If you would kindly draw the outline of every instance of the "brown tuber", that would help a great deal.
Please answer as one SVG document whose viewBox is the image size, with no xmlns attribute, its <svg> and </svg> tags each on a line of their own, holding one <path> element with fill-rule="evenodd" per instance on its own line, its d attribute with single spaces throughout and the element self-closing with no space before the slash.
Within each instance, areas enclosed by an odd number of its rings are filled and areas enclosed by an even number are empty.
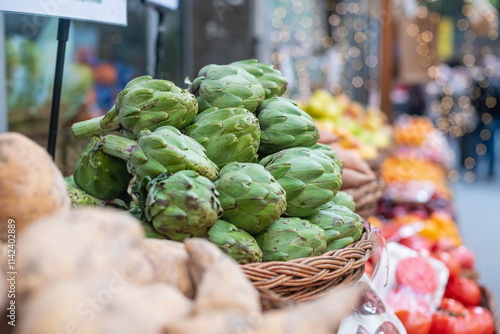
<svg viewBox="0 0 500 334">
<path fill-rule="evenodd" d="M 65 181 L 61 173 L 47 152 L 40 146 L 25 136 L 18 133 L 10 132 L 0 134 L 0 240 L 7 240 L 8 223 L 11 218 L 15 223 L 15 232 L 19 233 L 31 223 L 42 217 L 70 207 L 70 201 L 67 194 Z"/>
</svg>

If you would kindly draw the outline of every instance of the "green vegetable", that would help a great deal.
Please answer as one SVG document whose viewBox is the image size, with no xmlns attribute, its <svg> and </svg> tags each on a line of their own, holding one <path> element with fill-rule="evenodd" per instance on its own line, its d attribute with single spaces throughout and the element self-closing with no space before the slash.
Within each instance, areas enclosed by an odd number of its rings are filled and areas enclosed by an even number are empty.
<svg viewBox="0 0 500 334">
<path fill-rule="evenodd" d="M 101 199 L 106 200 L 117 198 L 125 192 L 127 188 L 132 175 L 128 173 L 126 163 L 122 160 L 116 157 L 107 154 L 102 151 L 100 143 L 101 139 L 98 137 L 92 137 L 89 141 L 76 163 L 74 174 L 74 182 L 79 188 L 91 195 Z"/>
<path fill-rule="evenodd" d="M 298 107 L 294 101 L 283 98 L 275 97 L 264 101 L 257 111 L 258 118 L 261 129 L 261 141 L 259 149 L 259 154 L 266 155 L 272 154 L 284 149 L 302 146 L 307 147 L 316 144 L 319 138 L 319 132 L 317 127 L 310 116 Z"/>
<path fill-rule="evenodd" d="M 194 123 L 186 129 L 185 134 L 193 138 L 205 147 L 207 156 L 221 168 L 228 163 L 236 161 L 241 162 L 256 162 L 258 158 L 257 153 L 260 141 L 260 130 L 258 121 L 255 115 L 247 110 L 242 108 L 227 108 L 223 109 L 211 108 L 201 113 L 195 118 Z"/>
<path fill-rule="evenodd" d="M 173 240 L 181 241 L 189 237 L 206 237 L 209 230 L 217 220 L 222 213 L 222 211 L 215 186 L 209 179 L 200 175 L 194 171 L 188 170 L 183 170 L 169 176 L 165 173 L 150 181 L 147 187 L 148 191 L 145 210 L 145 215 L 148 221 L 151 222 L 157 232 Z"/>
<path fill-rule="evenodd" d="M 252 234 L 260 232 L 267 227 L 283 214 L 286 207 L 286 195 L 284 189 L 264 167 L 258 164 L 248 163 L 231 163 L 222 168 L 218 179 L 215 184 L 220 194 L 220 200 L 224 212 L 223 217 L 236 226 Z"/>
<path fill-rule="evenodd" d="M 336 194 L 342 185 L 342 181 L 340 167 L 330 158 L 320 151 L 302 147 L 283 150 L 279 152 L 264 158 L 260 162 L 275 178 L 281 185 L 286 193 L 287 206 L 285 214 L 289 216 L 302 217 L 306 217 L 314 214 L 318 212 L 320 206 L 330 201 Z"/>
<path fill-rule="evenodd" d="M 329 202 L 327 205 L 323 206 L 321 210 L 317 214 L 303 219 L 305 219 L 325 230 L 328 240 L 327 251 L 330 251 L 343 248 L 354 242 L 358 241 L 362 234 L 364 225 L 363 224 L 363 219 L 346 207 Z"/>
<path fill-rule="evenodd" d="M 259 63 L 256 59 L 250 59 L 233 62 L 229 65 L 237 66 L 245 70 L 254 76 L 261 83 L 264 88 L 265 92 L 265 98 L 267 99 L 272 97 L 279 96 L 283 95 L 286 90 L 288 83 L 286 79 L 279 70 L 275 69 L 272 65 L 263 63 Z"/>
<path fill-rule="evenodd" d="M 197 100 L 193 95 L 169 81 L 153 79 L 149 76 L 141 76 L 130 81 L 117 97 L 115 105 L 105 116 L 73 124 L 72 128 L 75 138 L 79 139 L 95 135 L 101 135 L 116 130 L 121 127 L 125 136 L 134 139 L 143 130 L 147 129 L 152 131 L 163 126 L 172 126 L 179 129 L 183 129 L 193 121 L 198 111 Z"/>
<path fill-rule="evenodd" d="M 204 147 L 193 139 L 180 133 L 176 128 L 169 126 L 165 126 L 152 131 L 148 130 L 144 130 L 140 132 L 136 141 L 114 135 L 107 135 L 102 138 L 101 143 L 103 151 L 108 154 L 128 161 L 129 171 L 140 179 L 147 177 L 154 178 L 165 172 L 172 173 L 182 170 L 193 170 L 200 174 L 214 181 L 217 176 L 219 168 L 206 156 Z"/>
<path fill-rule="evenodd" d="M 200 112 L 211 107 L 226 108 L 242 107 L 253 113 L 264 99 L 265 95 L 263 86 L 259 83 L 255 77 L 240 67 L 229 65 L 217 65 L 211 64 L 204 67 L 199 71 L 198 76 L 190 85 L 189 89 L 197 98 L 199 106 L 198 107 Z"/>
<path fill-rule="evenodd" d="M 263 252 L 263 261 L 285 261 L 299 258 L 322 255 L 326 250 L 327 237 L 324 231 L 316 225 L 312 224 L 305 220 L 293 217 L 286 218 L 282 217 L 277 220 L 260 234 L 256 236 L 256 240 Z"/>
<path fill-rule="evenodd" d="M 228 222 L 219 219 L 210 229 L 208 235 L 208 239 L 217 245 L 222 251 L 241 264 L 260 262 L 262 259 L 262 252 L 255 239 L 251 235 Z"/>
</svg>

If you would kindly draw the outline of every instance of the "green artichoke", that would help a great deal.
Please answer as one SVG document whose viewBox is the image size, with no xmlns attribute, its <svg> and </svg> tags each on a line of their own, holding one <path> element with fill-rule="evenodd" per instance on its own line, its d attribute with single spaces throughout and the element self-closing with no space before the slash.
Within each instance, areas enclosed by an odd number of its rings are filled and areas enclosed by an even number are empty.
<svg viewBox="0 0 500 334">
<path fill-rule="evenodd" d="M 339 191 L 334 198 L 333 197 L 332 203 L 346 207 L 352 211 L 354 212 L 355 210 L 355 203 L 354 199 L 351 195 L 346 192 L 342 191 Z"/>
<path fill-rule="evenodd" d="M 316 143 L 316 144 L 310 147 L 311 149 L 318 150 L 322 151 L 324 153 L 334 161 L 340 167 L 342 172 L 343 165 L 342 161 L 338 155 L 329 145 L 320 143 Z"/>
<path fill-rule="evenodd" d="M 260 130 L 258 120 L 254 114 L 243 108 L 227 108 L 223 109 L 211 108 L 199 114 L 195 119 L 194 123 L 186 129 L 185 134 L 198 141 L 201 145 L 205 147 L 207 156 L 221 168 L 228 163 L 236 161 L 241 162 L 256 162 L 258 158 L 257 153 L 260 141 Z"/>
<path fill-rule="evenodd" d="M 275 97 L 264 101 L 257 111 L 258 118 L 261 130 L 261 141 L 259 149 L 259 153 L 263 155 L 267 155 L 275 153 L 283 149 L 302 146 L 307 147 L 316 144 L 319 139 L 319 132 L 317 127 L 310 116 L 298 107 L 294 101 L 283 98 Z"/>
<path fill-rule="evenodd" d="M 135 139 L 141 130 L 147 129 L 152 131 L 163 126 L 171 126 L 182 129 L 189 125 L 194 119 L 198 111 L 198 104 L 195 96 L 169 81 L 153 79 L 149 76 L 143 76 L 134 79 L 127 84 L 123 91 L 118 94 L 115 105 L 105 116 L 74 124 L 72 128 L 75 138 L 79 139 L 95 135 L 101 135 L 122 128 L 124 136 Z"/>
<path fill-rule="evenodd" d="M 265 92 L 265 97 L 266 99 L 277 96 L 281 96 L 285 93 L 288 83 L 286 79 L 279 70 L 275 69 L 271 64 L 260 63 L 255 59 L 249 59 L 234 62 L 230 64 L 242 68 L 251 74 L 261 83 L 264 88 Z"/>
<path fill-rule="evenodd" d="M 82 190 L 78 188 L 74 187 L 68 185 L 67 188 L 68 195 L 71 201 L 71 204 L 73 208 L 83 207 L 88 206 L 103 206 L 105 205 L 100 205 L 99 200 L 95 202 L 94 197 L 93 197 Z"/>
<path fill-rule="evenodd" d="M 88 206 L 107 207 L 112 207 L 120 209 L 128 209 L 128 205 L 124 201 L 120 199 L 104 200 L 97 198 L 87 193 L 78 187 L 67 184 L 67 192 L 71 202 L 73 208 L 84 207 Z"/>
<path fill-rule="evenodd" d="M 252 234 L 258 233 L 267 227 L 283 214 L 286 207 L 286 195 L 284 189 L 264 167 L 258 164 L 248 163 L 231 163 L 221 169 L 218 180 L 215 181 L 223 210 L 223 218 L 227 220 L 236 226 Z"/>
<path fill-rule="evenodd" d="M 330 158 L 320 151 L 303 147 L 287 149 L 266 157 L 259 162 L 262 165 L 268 170 L 281 185 L 286 193 L 287 206 L 285 214 L 289 216 L 302 217 L 306 217 L 314 214 L 319 211 L 318 207 L 330 201 L 336 194 L 342 185 L 342 181 L 340 167 Z"/>
<path fill-rule="evenodd" d="M 256 236 L 256 240 L 263 252 L 263 261 L 285 261 L 299 258 L 323 255 L 326 251 L 326 247 L 327 239 L 325 231 L 320 228 L 316 225 L 312 224 L 305 220 L 294 217 L 287 218 L 283 217 L 278 219 L 260 234 Z"/>
<path fill-rule="evenodd" d="M 145 214 L 147 219 L 153 224 L 155 230 L 173 240 L 181 241 L 189 237 L 206 237 L 209 229 L 212 227 L 222 213 L 217 191 L 213 183 L 208 179 L 191 170 L 183 170 L 170 175 L 165 173 L 152 180 L 147 186 L 148 192 L 146 200 Z"/>
<path fill-rule="evenodd" d="M 210 229 L 208 233 L 208 240 L 216 244 L 221 250 L 239 263 L 242 264 L 257 262 L 262 262 L 262 252 L 255 239 L 251 235 L 228 222 L 219 219 Z"/>
<path fill-rule="evenodd" d="M 198 108 L 200 112 L 211 107 L 226 108 L 242 107 L 253 113 L 264 99 L 265 95 L 263 86 L 259 83 L 255 77 L 240 67 L 229 65 L 216 65 L 212 64 L 204 67 L 199 71 L 198 76 L 190 85 L 189 90 L 197 97 L 198 103 Z"/>
<path fill-rule="evenodd" d="M 125 192 L 132 177 L 128 172 L 126 163 L 122 160 L 116 157 L 106 154 L 101 150 L 99 137 L 93 137 L 87 144 L 84 150 L 76 162 L 74 173 L 74 181 L 76 185 L 87 193 L 98 198 L 105 200 L 117 198 Z"/>
<path fill-rule="evenodd" d="M 206 177 L 214 181 L 217 176 L 219 168 L 206 156 L 204 147 L 193 139 L 180 133 L 178 129 L 170 126 L 164 126 L 153 131 L 147 130 L 141 131 L 136 141 L 114 135 L 107 135 L 102 138 L 101 145 L 104 152 L 110 155 L 115 156 L 128 161 L 128 166 L 131 173 L 138 176 L 139 179 L 149 177 L 153 178 L 165 172 L 172 173 L 182 170 L 193 170 Z"/>
<path fill-rule="evenodd" d="M 362 234 L 364 225 L 363 224 L 363 219 L 346 207 L 329 202 L 316 214 L 310 217 L 304 218 L 312 223 L 317 225 L 325 231 L 327 235 L 327 251 L 330 251 L 343 248 L 352 243 L 358 241 Z"/>
<path fill-rule="evenodd" d="M 141 224 L 143 228 L 146 238 L 161 239 L 166 239 L 167 237 L 165 235 L 161 234 L 156 231 L 151 223 L 147 222 L 141 221 Z"/>
</svg>

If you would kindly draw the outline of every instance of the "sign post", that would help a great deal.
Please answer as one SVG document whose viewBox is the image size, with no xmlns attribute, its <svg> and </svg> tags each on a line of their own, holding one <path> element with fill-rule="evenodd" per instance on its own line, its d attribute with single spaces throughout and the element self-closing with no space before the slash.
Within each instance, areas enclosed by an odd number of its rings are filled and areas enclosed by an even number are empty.
<svg viewBox="0 0 500 334">
<path fill-rule="evenodd" d="M 60 104 L 63 76 L 66 45 L 69 36 L 70 20 L 59 18 L 57 38 L 58 42 L 53 90 L 51 111 L 49 132 L 47 149 L 50 155 L 55 158 L 57 136 Z"/>
<path fill-rule="evenodd" d="M 55 158 L 59 116 L 60 103 L 66 46 L 69 36 L 69 31 L 71 19 L 80 20 L 93 21 L 112 24 L 127 25 L 126 8 L 126 0 L 87 0 L 83 1 L 79 0 L 18 0 L 14 1 L 4 1 L 0 3 L 0 11 L 8 11 L 12 12 L 38 15 L 59 17 L 59 22 L 57 38 L 58 42 L 52 101 L 47 151 Z M 4 60 L 0 65 L 5 66 Z"/>
</svg>

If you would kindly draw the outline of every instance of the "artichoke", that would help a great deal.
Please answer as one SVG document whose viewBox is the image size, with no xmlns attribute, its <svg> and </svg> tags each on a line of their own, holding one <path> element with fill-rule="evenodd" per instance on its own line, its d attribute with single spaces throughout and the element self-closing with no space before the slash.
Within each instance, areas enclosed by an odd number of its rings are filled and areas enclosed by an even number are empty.
<svg viewBox="0 0 500 334">
<path fill-rule="evenodd" d="M 147 187 L 148 192 L 146 200 L 145 215 L 148 221 L 151 222 L 156 231 L 172 240 L 181 241 L 189 237 L 206 237 L 209 230 L 218 219 L 222 212 L 217 192 L 213 183 L 207 178 L 200 175 L 194 171 L 188 170 L 183 170 L 169 176 L 166 172 L 152 180 Z"/>
<path fill-rule="evenodd" d="M 118 94 L 115 105 L 105 116 L 92 119 L 87 121 L 76 123 L 71 127 L 76 140 L 94 135 L 101 135 L 116 130 L 121 127 L 125 136 L 134 139 L 144 129 L 154 130 L 163 126 L 171 126 L 182 129 L 189 125 L 194 119 L 198 111 L 198 104 L 195 96 L 185 90 L 178 87 L 170 81 L 153 79 L 149 76 L 143 76 L 134 79 L 127 84 L 123 91 Z"/>
<path fill-rule="evenodd" d="M 253 113 L 264 99 L 265 95 L 263 86 L 259 83 L 255 77 L 240 67 L 229 65 L 216 65 L 212 64 L 204 67 L 199 71 L 198 76 L 190 85 L 189 90 L 197 97 L 198 103 L 198 108 L 200 112 L 211 107 L 226 108 L 242 107 Z"/>
<path fill-rule="evenodd" d="M 218 220 L 210 229 L 208 233 L 208 240 L 216 244 L 221 250 L 239 263 L 243 264 L 263 261 L 262 260 L 262 252 L 254 238 L 246 232 L 238 228 L 232 224 L 222 220 Z"/>
<path fill-rule="evenodd" d="M 332 203 L 346 207 L 352 211 L 355 211 L 355 202 L 353 196 L 348 193 L 344 191 L 339 191 L 334 198 L 333 197 Z"/>
<path fill-rule="evenodd" d="M 264 167 L 258 164 L 248 163 L 231 163 L 222 168 L 218 178 L 215 182 L 220 198 L 221 203 L 223 210 L 223 218 L 227 220 L 236 226 L 252 234 L 258 233 L 267 227 L 283 214 L 286 207 L 286 195 L 284 189 Z"/>
<path fill-rule="evenodd" d="M 263 261 L 283 261 L 312 256 L 318 256 L 324 254 L 326 250 L 327 237 L 325 231 L 316 225 L 312 224 L 305 220 L 294 217 L 287 218 L 283 217 L 278 219 L 260 234 L 256 236 L 256 240 L 263 252 Z"/>
<path fill-rule="evenodd" d="M 105 205 L 100 205 L 99 200 L 95 201 L 93 197 L 82 190 L 78 188 L 74 187 L 68 185 L 67 188 L 68 195 L 71 201 L 71 204 L 73 208 L 83 207 L 88 206 L 103 206 Z"/>
<path fill-rule="evenodd" d="M 143 228 L 146 238 L 161 239 L 166 239 L 166 236 L 157 232 L 154 228 L 152 224 L 148 222 L 141 221 L 141 224 Z"/>
<path fill-rule="evenodd" d="M 342 181 L 340 167 L 330 158 L 320 151 L 302 147 L 287 149 L 266 157 L 259 162 L 262 165 L 270 172 L 281 185 L 286 193 L 287 206 L 285 214 L 289 216 L 302 217 L 306 217 L 314 214 L 319 211 L 318 207 L 330 201 L 336 194 L 342 185 Z"/>
<path fill-rule="evenodd" d="M 204 147 L 193 139 L 180 133 L 176 128 L 169 126 L 165 126 L 157 129 L 153 132 L 146 130 L 141 131 L 136 141 L 114 135 L 107 135 L 102 138 L 101 145 L 104 152 L 110 155 L 115 156 L 128 161 L 128 165 L 129 171 L 140 179 L 147 177 L 154 178 L 165 172 L 172 173 L 182 170 L 193 170 L 206 177 L 214 181 L 217 176 L 219 168 L 206 156 Z"/>
<path fill-rule="evenodd" d="M 257 153 L 260 141 L 260 130 L 258 121 L 255 115 L 247 110 L 242 108 L 227 108 L 223 109 L 211 108 L 199 114 L 195 119 L 194 123 L 185 130 L 185 134 L 198 141 L 201 145 L 205 147 L 207 156 L 221 168 L 228 163 L 236 161 L 241 162 L 256 162 L 258 158 Z"/>
<path fill-rule="evenodd" d="M 325 231 L 327 235 L 327 251 L 330 251 L 343 248 L 352 243 L 359 240 L 363 231 L 363 219 L 346 207 L 329 202 L 316 214 L 310 217 L 304 218 L 312 223 L 317 225 Z"/>
<path fill-rule="evenodd" d="M 67 192 L 71 202 L 72 207 L 74 208 L 90 206 L 107 207 L 112 207 L 122 209 L 128 209 L 128 205 L 124 201 L 120 199 L 106 200 L 102 200 L 93 196 L 78 188 L 78 187 L 67 184 Z"/>
<path fill-rule="evenodd" d="M 307 147 L 316 144 L 319 139 L 319 132 L 317 127 L 310 116 L 298 107 L 294 101 L 283 98 L 275 97 L 264 101 L 257 111 L 258 118 L 261 129 L 261 141 L 259 149 L 259 153 L 263 155 L 267 155 L 275 153 L 283 149 L 302 146 Z"/>
<path fill-rule="evenodd" d="M 329 145 L 320 143 L 317 143 L 309 148 L 321 151 L 333 160 L 340 167 L 342 172 L 343 166 L 343 165 L 342 161 L 338 155 Z"/>
<path fill-rule="evenodd" d="M 285 93 L 288 83 L 286 79 L 279 70 L 275 69 L 271 64 L 260 63 L 255 59 L 250 59 L 233 62 L 229 65 L 237 66 L 245 70 L 254 76 L 261 83 L 264 88 L 265 94 L 266 99 L 277 96 L 281 96 Z"/>
<path fill-rule="evenodd" d="M 126 163 L 122 160 L 116 157 L 106 154 L 101 150 L 99 137 L 93 137 L 87 144 L 83 152 L 77 161 L 74 172 L 74 181 L 76 185 L 87 193 L 98 198 L 105 200 L 117 198 L 125 192 L 132 177 L 128 172 Z"/>
</svg>

